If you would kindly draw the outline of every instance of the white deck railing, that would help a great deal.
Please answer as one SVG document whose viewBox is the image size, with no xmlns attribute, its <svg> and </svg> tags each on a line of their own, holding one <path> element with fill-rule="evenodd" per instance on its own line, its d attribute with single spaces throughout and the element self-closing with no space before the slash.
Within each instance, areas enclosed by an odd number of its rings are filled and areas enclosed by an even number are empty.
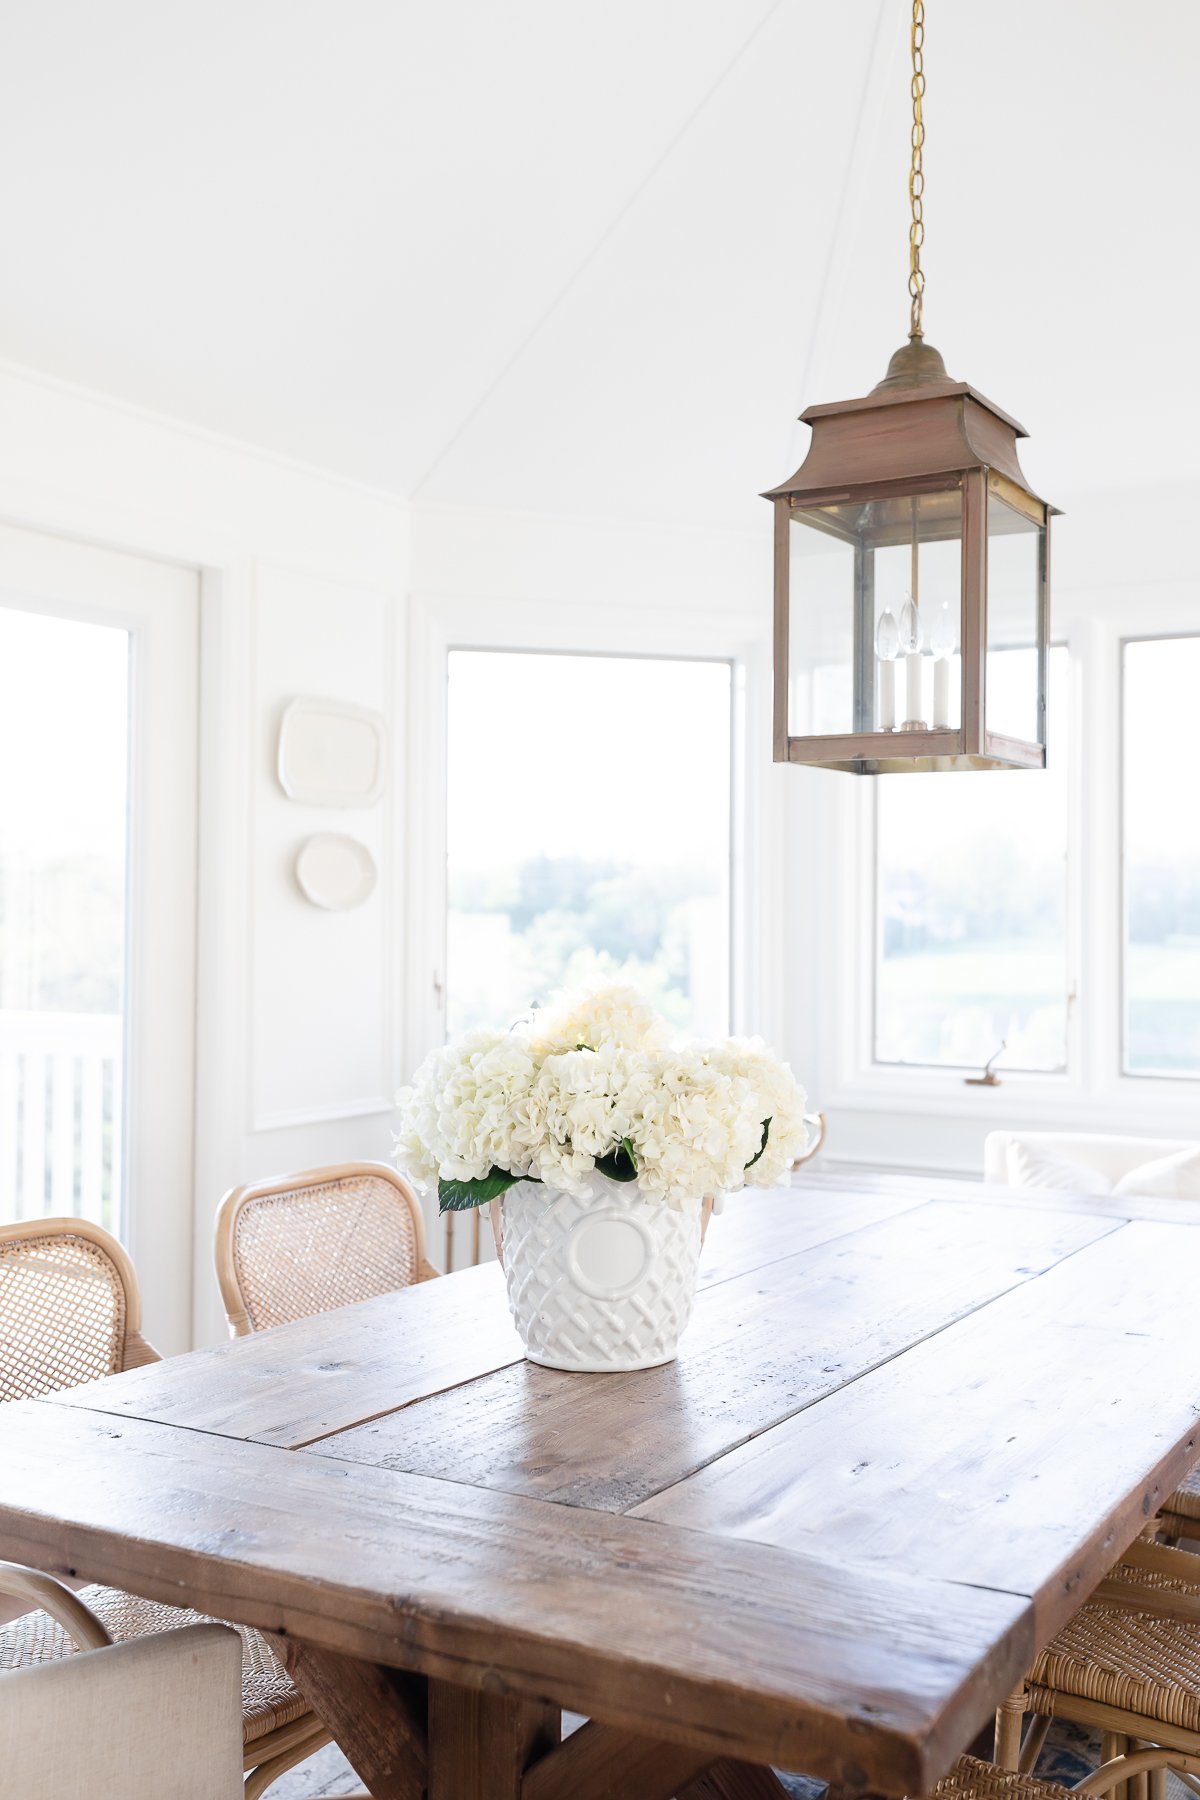
<svg viewBox="0 0 1200 1800">
<path fill-rule="evenodd" d="M 122 1096 L 122 1016 L 0 1010 L 0 1222 L 56 1215 L 83 1217 L 117 1231 L 119 1226 L 123 1105 Z"/>
</svg>

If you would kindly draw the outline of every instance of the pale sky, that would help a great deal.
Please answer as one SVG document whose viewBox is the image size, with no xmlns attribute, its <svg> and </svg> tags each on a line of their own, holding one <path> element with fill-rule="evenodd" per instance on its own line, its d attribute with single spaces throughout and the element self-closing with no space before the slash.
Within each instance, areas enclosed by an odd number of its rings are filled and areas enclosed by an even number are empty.
<svg viewBox="0 0 1200 1800">
<path fill-rule="evenodd" d="M 1126 777 L 1124 803 L 1125 843 L 1129 852 L 1159 860 L 1200 862 L 1200 801 L 1197 797 L 1195 742 L 1196 721 L 1200 711 L 1200 637 L 1132 642 L 1126 648 L 1125 714 Z"/>
<path fill-rule="evenodd" d="M 124 857 L 127 778 L 129 637 L 125 629 L 54 617 L 0 606 L 0 855 L 14 852 L 35 861 L 61 854 L 114 850 Z"/>
<path fill-rule="evenodd" d="M 470 650 L 450 652 L 448 852 L 452 864 L 466 869 L 518 862 L 540 855 L 606 858 L 669 866 L 694 861 L 715 846 L 722 857 L 728 856 L 731 671 L 729 663 Z"/>
</svg>

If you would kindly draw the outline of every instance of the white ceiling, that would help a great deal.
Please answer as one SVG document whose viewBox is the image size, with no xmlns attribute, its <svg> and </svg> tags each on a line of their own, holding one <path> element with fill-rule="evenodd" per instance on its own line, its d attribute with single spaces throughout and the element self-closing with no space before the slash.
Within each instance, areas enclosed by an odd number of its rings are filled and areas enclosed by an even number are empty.
<svg viewBox="0 0 1200 1800">
<path fill-rule="evenodd" d="M 802 404 L 866 391 L 906 332 L 907 0 L 424 0 L 2 0 L 0 47 L 0 356 L 412 497 L 542 509 L 758 522 L 756 492 L 791 472 L 807 434 L 791 422 Z M 971 380 L 1030 426 L 1026 472 L 1049 497 L 1200 473 L 1197 362 L 1200 10 L 1193 1 L 928 0 L 927 329 L 955 375 Z"/>
</svg>

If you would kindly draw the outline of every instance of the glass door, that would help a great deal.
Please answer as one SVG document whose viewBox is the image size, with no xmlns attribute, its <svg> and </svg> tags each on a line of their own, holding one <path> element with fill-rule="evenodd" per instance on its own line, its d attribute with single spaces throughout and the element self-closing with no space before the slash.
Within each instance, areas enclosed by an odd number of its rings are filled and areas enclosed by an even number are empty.
<svg viewBox="0 0 1200 1800">
<path fill-rule="evenodd" d="M 148 1333 L 164 1350 L 185 1347 L 190 1330 L 195 919 L 197 575 L 193 572 L 21 531 L 0 529 L 0 1223 L 54 1216 L 91 1219 L 130 1247 L 144 1287 Z"/>
<path fill-rule="evenodd" d="M 54 1215 L 87 1218 L 120 1236 L 124 1222 L 123 1134 L 124 1021 L 126 978 L 130 631 L 124 627 L 6 607 L 0 610 L 0 848 L 0 1213 L 6 1221 Z"/>
</svg>

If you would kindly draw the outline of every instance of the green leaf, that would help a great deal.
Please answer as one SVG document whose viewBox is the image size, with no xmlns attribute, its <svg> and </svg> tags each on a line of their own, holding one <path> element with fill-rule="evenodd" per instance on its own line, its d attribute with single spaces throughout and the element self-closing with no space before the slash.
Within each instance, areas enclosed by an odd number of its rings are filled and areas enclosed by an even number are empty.
<svg viewBox="0 0 1200 1800">
<path fill-rule="evenodd" d="M 635 1150 L 631 1140 L 626 1136 L 616 1149 L 596 1159 L 595 1167 L 603 1175 L 616 1182 L 629 1182 L 637 1179 L 638 1171 Z"/>
<path fill-rule="evenodd" d="M 523 1180 L 533 1180 L 533 1177 L 517 1175 L 493 1167 L 486 1177 L 469 1180 L 438 1179 L 439 1212 L 467 1210 L 477 1207 L 499 1197 L 511 1187 Z"/>
<path fill-rule="evenodd" d="M 748 1169 L 758 1162 L 766 1149 L 771 1119 L 763 1120 L 762 1133 L 762 1139 L 759 1149 L 744 1167 Z"/>
</svg>

